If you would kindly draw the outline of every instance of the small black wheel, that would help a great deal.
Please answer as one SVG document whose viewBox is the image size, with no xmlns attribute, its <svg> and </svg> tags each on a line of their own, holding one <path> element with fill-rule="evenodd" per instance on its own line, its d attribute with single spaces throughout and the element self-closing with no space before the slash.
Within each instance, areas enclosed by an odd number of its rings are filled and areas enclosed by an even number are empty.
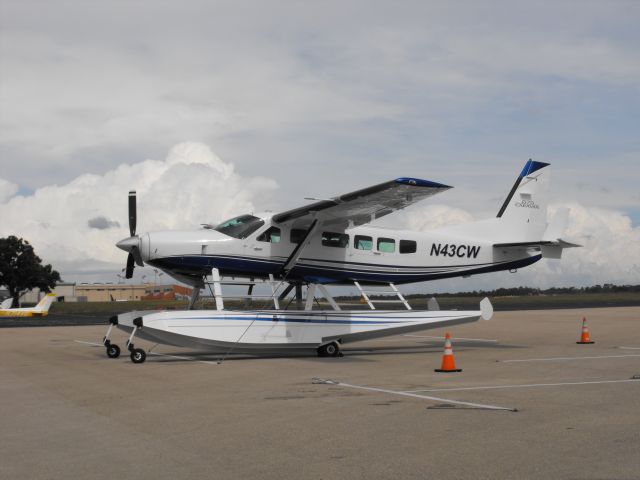
<svg viewBox="0 0 640 480">
<path fill-rule="evenodd" d="M 340 356 L 339 345 L 335 342 L 333 342 L 322 346 L 317 349 L 318 356 L 323 357 L 328 357 L 326 356 L 335 357 Z"/>
<path fill-rule="evenodd" d="M 146 359 L 146 354 L 143 349 L 136 348 L 131 351 L 130 356 L 132 362 L 135 363 L 143 363 Z"/>
<path fill-rule="evenodd" d="M 109 344 L 106 348 L 106 352 L 108 357 L 111 358 L 118 358 L 120 355 L 121 351 L 118 345 L 113 344 Z"/>
</svg>

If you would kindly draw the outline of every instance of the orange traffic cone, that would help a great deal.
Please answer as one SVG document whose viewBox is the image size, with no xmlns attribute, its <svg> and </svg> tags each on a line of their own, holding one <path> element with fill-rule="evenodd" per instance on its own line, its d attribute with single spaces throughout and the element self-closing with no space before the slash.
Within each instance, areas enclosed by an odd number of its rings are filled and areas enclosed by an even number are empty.
<svg viewBox="0 0 640 480">
<path fill-rule="evenodd" d="M 590 340 L 590 337 L 588 328 L 586 324 L 586 317 L 583 317 L 581 334 L 580 341 L 576 342 L 578 344 L 592 344 L 596 342 Z"/>
<path fill-rule="evenodd" d="M 455 361 L 452 348 L 451 337 L 448 331 L 445 335 L 445 339 L 444 352 L 442 359 L 441 368 L 433 370 L 436 372 L 441 372 L 445 373 L 450 372 L 461 372 L 463 369 L 457 369 L 455 365 Z"/>
</svg>

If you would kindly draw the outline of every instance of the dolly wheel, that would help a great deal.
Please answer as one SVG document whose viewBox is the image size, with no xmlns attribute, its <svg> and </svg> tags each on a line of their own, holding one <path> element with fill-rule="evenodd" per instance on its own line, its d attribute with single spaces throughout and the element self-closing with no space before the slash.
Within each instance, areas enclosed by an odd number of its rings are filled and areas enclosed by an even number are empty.
<svg viewBox="0 0 640 480">
<path fill-rule="evenodd" d="M 340 356 L 339 345 L 335 342 L 333 342 L 322 346 L 317 349 L 318 356 L 325 357 L 329 356 L 334 357 Z"/>
<path fill-rule="evenodd" d="M 121 351 L 118 345 L 113 344 L 109 344 L 106 349 L 107 356 L 110 358 L 118 358 L 120 355 Z"/>
<path fill-rule="evenodd" d="M 131 351 L 130 356 L 132 362 L 135 363 L 143 363 L 146 359 L 146 354 L 143 349 L 136 348 Z"/>
<path fill-rule="evenodd" d="M 325 351 L 327 355 L 333 357 L 337 356 L 339 352 L 339 348 L 337 343 L 330 343 L 325 346 Z"/>
</svg>

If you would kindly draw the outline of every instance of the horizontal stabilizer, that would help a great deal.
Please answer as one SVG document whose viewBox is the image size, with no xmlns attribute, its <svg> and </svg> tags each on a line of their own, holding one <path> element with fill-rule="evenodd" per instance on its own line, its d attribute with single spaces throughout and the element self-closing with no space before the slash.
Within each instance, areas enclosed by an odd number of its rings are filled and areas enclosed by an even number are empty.
<svg viewBox="0 0 640 480">
<path fill-rule="evenodd" d="M 493 247 L 503 249 L 535 249 L 540 250 L 544 258 L 548 258 L 557 259 L 561 258 L 563 249 L 568 248 L 581 247 L 582 245 L 566 241 L 560 238 L 565 232 L 568 222 L 570 209 L 566 208 L 560 208 L 556 213 L 553 219 L 546 229 L 541 240 L 537 241 L 502 243 L 494 244 Z"/>
<path fill-rule="evenodd" d="M 567 248 L 571 248 L 582 247 L 582 245 L 576 244 L 559 239 L 555 242 L 553 242 L 549 245 L 541 245 L 541 251 L 544 259 L 545 258 L 560 259 L 562 255 L 562 251 Z"/>
<path fill-rule="evenodd" d="M 582 247 L 582 245 L 577 244 L 565 241 L 561 239 L 557 239 L 556 241 L 543 240 L 531 242 L 519 242 L 494 244 L 493 247 L 503 249 L 527 249 L 532 248 L 541 250 L 543 258 L 548 258 L 557 259 L 561 258 L 562 252 L 563 249 L 568 248 Z"/>
<path fill-rule="evenodd" d="M 554 242 L 548 241 L 544 241 L 540 240 L 542 241 L 524 242 L 502 243 L 492 245 L 495 248 L 515 248 L 519 249 L 526 248 L 539 248 L 543 245 L 553 245 Z"/>
</svg>

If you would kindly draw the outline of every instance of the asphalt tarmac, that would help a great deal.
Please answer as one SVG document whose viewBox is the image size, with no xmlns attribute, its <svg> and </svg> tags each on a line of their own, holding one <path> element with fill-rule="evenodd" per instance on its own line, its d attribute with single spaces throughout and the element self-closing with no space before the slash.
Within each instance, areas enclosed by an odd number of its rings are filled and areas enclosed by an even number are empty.
<svg viewBox="0 0 640 480">
<path fill-rule="evenodd" d="M 0 329 L 5 328 L 23 328 L 42 327 L 65 326 L 100 325 L 107 325 L 109 317 L 113 314 L 96 313 L 94 314 L 89 313 L 73 314 L 61 314 L 52 312 L 43 317 L 0 317 Z"/>
<path fill-rule="evenodd" d="M 462 373 L 434 373 L 442 358 L 442 329 L 348 345 L 342 358 L 230 358 L 220 365 L 217 357 L 166 347 L 155 347 L 144 364 L 133 365 L 126 354 L 117 359 L 107 358 L 102 347 L 93 346 L 105 333 L 106 325 L 47 328 L 5 328 L 0 331 L 0 433 L 0 479 L 150 478 L 263 479 L 402 478 L 485 479 L 640 479 L 640 380 L 633 377 L 640 374 L 640 307 L 500 312 L 491 320 L 451 328 L 455 360 Z M 587 320 L 594 345 L 577 345 L 583 315 Z M 126 338 L 118 331 L 115 341 L 123 346 Z M 153 347 L 141 341 L 136 346 Z"/>
</svg>

